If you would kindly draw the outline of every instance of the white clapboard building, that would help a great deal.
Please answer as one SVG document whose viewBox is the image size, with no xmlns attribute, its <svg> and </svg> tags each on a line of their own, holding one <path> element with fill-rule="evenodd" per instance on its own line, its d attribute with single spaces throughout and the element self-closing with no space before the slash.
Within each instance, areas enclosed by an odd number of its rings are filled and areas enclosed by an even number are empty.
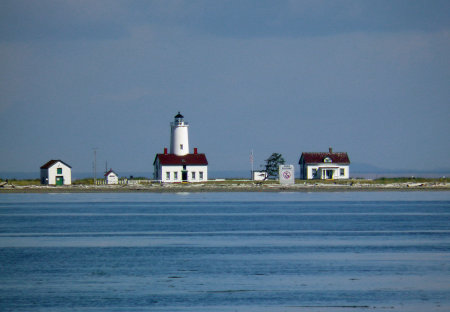
<svg viewBox="0 0 450 312">
<path fill-rule="evenodd" d="M 303 152 L 299 160 L 300 170 L 300 178 L 305 180 L 314 179 L 349 179 L 350 175 L 350 161 L 347 152 L 334 152 L 330 146 L 329 152 Z"/>
<path fill-rule="evenodd" d="M 194 148 L 194 153 L 189 153 L 188 123 L 184 122 L 184 116 L 178 112 L 171 124 L 171 133 L 170 152 L 168 152 L 167 148 L 164 148 L 164 153 L 156 155 L 153 163 L 154 169 L 154 179 L 159 181 L 172 183 L 177 182 L 202 182 L 208 180 L 208 162 L 205 154 L 199 154 L 197 148 Z"/>
<path fill-rule="evenodd" d="M 106 172 L 104 176 L 105 176 L 105 183 L 109 185 L 115 185 L 119 183 L 119 178 L 117 174 L 111 169 L 110 170 Z"/>
<path fill-rule="evenodd" d="M 47 163 L 40 167 L 40 174 L 41 184 L 54 185 L 71 185 L 71 168 L 72 167 L 60 160 L 51 160 L 47 162 Z"/>
</svg>

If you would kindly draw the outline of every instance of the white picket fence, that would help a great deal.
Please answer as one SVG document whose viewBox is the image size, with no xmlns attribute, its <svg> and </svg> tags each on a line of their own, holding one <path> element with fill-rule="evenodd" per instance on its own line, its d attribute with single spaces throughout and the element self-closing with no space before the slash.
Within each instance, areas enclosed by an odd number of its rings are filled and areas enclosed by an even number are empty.
<svg viewBox="0 0 450 312">
<path fill-rule="evenodd" d="M 149 184 L 153 182 L 152 180 L 144 179 L 138 179 L 140 180 L 132 179 L 133 180 L 125 179 L 119 179 L 118 182 L 119 185 L 134 185 L 145 184 Z M 102 179 L 98 179 L 96 182 L 97 185 L 107 185 L 106 180 Z"/>
</svg>

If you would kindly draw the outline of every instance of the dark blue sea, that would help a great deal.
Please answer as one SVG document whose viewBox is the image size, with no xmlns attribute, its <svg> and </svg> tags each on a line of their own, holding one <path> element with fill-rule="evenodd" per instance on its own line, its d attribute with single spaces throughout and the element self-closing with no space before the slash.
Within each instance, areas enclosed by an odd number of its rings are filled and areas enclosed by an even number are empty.
<svg viewBox="0 0 450 312">
<path fill-rule="evenodd" d="M 206 193 L 154 194 L 131 193 L 99 194 L 0 194 L 0 311 L 106 311 L 383 311 L 450 311 L 450 192 L 348 192 L 344 193 Z"/>
</svg>

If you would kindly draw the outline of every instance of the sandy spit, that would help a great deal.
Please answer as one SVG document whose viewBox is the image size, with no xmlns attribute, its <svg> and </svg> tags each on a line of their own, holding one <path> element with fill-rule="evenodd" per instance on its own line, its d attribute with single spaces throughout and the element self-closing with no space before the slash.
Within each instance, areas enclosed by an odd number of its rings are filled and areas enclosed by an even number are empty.
<svg viewBox="0 0 450 312">
<path fill-rule="evenodd" d="M 20 186 L 8 185 L 0 188 L 0 193 L 101 193 L 130 192 L 166 193 L 189 192 L 322 192 L 365 191 L 450 191 L 450 184 L 446 183 L 406 183 L 384 184 L 369 184 L 359 183 L 343 185 L 341 184 L 298 184 L 286 186 L 275 183 L 273 184 L 238 184 L 224 184 L 195 183 L 191 184 L 167 184 L 135 185 L 97 185 L 99 186 L 87 185 L 53 186 Z"/>
</svg>

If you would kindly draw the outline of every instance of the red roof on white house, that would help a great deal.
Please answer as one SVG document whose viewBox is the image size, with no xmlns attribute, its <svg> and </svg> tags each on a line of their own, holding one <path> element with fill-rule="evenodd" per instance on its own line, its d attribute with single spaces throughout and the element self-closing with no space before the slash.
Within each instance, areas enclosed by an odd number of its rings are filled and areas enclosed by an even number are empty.
<svg viewBox="0 0 450 312">
<path fill-rule="evenodd" d="M 113 173 L 114 174 L 117 176 L 117 174 L 111 169 L 103 175 L 106 177 Z"/>
<path fill-rule="evenodd" d="M 303 152 L 300 159 L 299 164 L 323 163 L 326 161 L 323 161 L 327 158 L 331 159 L 331 162 L 334 163 L 346 164 L 350 164 L 350 161 L 347 153 L 345 152 L 327 152 L 329 153 L 323 152 L 325 153 L 317 152 Z"/>
<path fill-rule="evenodd" d="M 205 154 L 197 154 L 193 153 L 195 154 L 188 154 L 183 156 L 179 156 L 174 154 L 157 154 L 156 156 L 153 164 L 155 164 L 158 158 L 160 164 L 163 165 L 208 165 L 208 162 L 206 158 Z"/>
</svg>

